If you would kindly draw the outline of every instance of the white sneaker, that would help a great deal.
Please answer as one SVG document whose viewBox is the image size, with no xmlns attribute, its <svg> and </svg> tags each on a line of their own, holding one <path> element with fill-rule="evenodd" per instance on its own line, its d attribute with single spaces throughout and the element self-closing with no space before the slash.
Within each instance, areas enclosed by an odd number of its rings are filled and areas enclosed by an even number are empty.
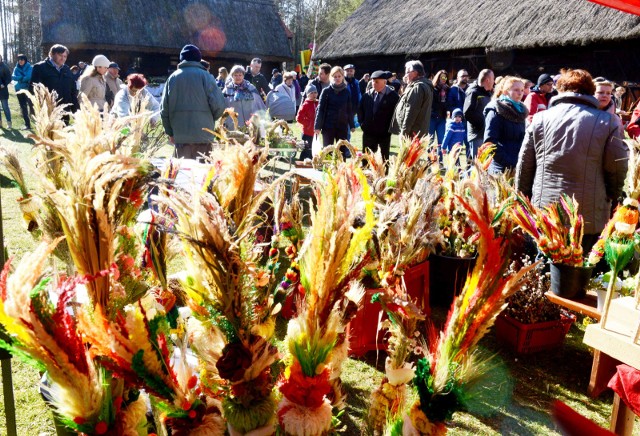
<svg viewBox="0 0 640 436">
<path fill-rule="evenodd" d="M 10 122 L 7 123 L 7 128 L 10 130 L 12 130 L 12 123 Z"/>
</svg>

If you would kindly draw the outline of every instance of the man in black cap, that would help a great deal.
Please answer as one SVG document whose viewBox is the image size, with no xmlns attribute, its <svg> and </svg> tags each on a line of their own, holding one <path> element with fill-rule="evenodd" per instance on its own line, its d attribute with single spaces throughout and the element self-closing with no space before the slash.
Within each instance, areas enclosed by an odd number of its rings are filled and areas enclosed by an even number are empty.
<svg viewBox="0 0 640 436">
<path fill-rule="evenodd" d="M 119 77 L 119 73 L 120 69 L 117 63 L 111 62 L 108 67 L 107 73 L 105 75 L 105 80 L 108 87 L 111 93 L 106 93 L 105 97 L 110 107 L 113 105 L 113 100 L 115 96 L 119 91 L 123 83 Z"/>
<path fill-rule="evenodd" d="M 531 123 L 534 114 L 543 111 L 547 109 L 551 94 L 553 91 L 554 82 L 553 77 L 548 74 L 541 74 L 538 79 L 536 85 L 532 88 L 530 93 L 525 100 L 524 104 L 528 108 L 529 112 L 527 119 L 527 123 Z"/>
<path fill-rule="evenodd" d="M 184 46 L 180 54 L 180 62 L 177 69 L 166 81 L 162 96 L 161 111 L 162 122 L 165 132 L 170 138 L 171 143 L 175 144 L 175 156 L 191 159 L 197 159 L 201 153 L 208 153 L 211 149 L 212 135 L 202 130 L 203 128 L 214 129 L 216 120 L 221 116 L 225 108 L 224 98 L 212 75 L 207 72 L 201 63 L 202 58 L 200 50 L 194 45 L 189 44 Z"/>
<path fill-rule="evenodd" d="M 276 68 L 275 67 L 272 71 L 271 86 L 272 89 L 275 89 L 278 85 L 282 83 L 283 79 L 282 75 L 278 69 Z"/>
<path fill-rule="evenodd" d="M 389 129 L 396 105 L 400 98 L 393 88 L 387 86 L 387 75 L 382 71 L 379 70 L 372 73 L 371 78 L 373 85 L 371 89 L 363 94 L 357 113 L 359 122 L 363 132 L 363 151 L 370 150 L 374 152 L 379 148 L 384 160 L 389 161 L 391 135 Z"/>
</svg>

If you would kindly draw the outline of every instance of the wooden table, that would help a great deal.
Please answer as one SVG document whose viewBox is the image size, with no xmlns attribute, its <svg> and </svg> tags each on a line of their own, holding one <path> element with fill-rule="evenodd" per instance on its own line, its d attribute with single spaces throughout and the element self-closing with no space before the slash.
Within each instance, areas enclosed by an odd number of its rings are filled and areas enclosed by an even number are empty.
<svg viewBox="0 0 640 436">
<path fill-rule="evenodd" d="M 592 368 L 587 392 L 592 398 L 596 398 L 606 390 L 609 381 L 616 371 L 616 367 L 621 362 L 601 352 L 595 348 L 593 354 Z M 601 315 L 597 310 L 597 296 L 595 292 L 591 291 L 582 299 L 574 300 L 560 297 L 550 291 L 544 294 L 550 301 L 562 307 L 590 317 L 599 322 Z"/>
<path fill-rule="evenodd" d="M 544 294 L 550 301 L 565 308 L 593 318 L 599 322 L 601 315 L 597 310 L 597 297 L 596 293 L 591 291 L 583 298 L 575 300 L 564 298 L 557 295 L 550 291 L 549 291 Z"/>
<path fill-rule="evenodd" d="M 601 364 L 608 359 L 626 364 L 636 369 L 640 369 L 640 345 L 634 344 L 631 337 L 638 319 L 638 312 L 635 308 L 635 300 L 631 297 L 624 297 L 612 301 L 605 330 L 598 324 L 592 324 L 587 327 L 583 342 L 596 350 L 600 352 Z M 620 398 L 617 394 L 615 394 L 610 426 L 610 430 L 619 435 L 628 436 L 632 435 L 635 417 L 633 413 Z"/>
</svg>

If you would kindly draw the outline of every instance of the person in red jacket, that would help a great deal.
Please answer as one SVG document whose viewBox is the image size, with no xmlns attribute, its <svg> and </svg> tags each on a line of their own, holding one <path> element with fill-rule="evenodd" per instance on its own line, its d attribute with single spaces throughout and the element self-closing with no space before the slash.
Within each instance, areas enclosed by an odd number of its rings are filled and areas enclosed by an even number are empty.
<svg viewBox="0 0 640 436">
<path fill-rule="evenodd" d="M 629 135 L 633 138 L 640 140 L 640 100 L 635 108 L 633 112 L 629 123 L 626 129 Z"/>
<path fill-rule="evenodd" d="M 543 74 L 539 76 L 536 86 L 532 88 L 530 93 L 527 96 L 524 102 L 525 105 L 529 111 L 529 114 L 527 118 L 527 124 L 531 123 L 534 114 L 547 109 L 551 92 L 553 91 L 554 80 L 549 74 Z"/>
<path fill-rule="evenodd" d="M 302 138 L 305 143 L 305 147 L 300 156 L 300 160 L 311 159 L 312 157 L 312 144 L 314 133 L 314 127 L 317 108 L 319 103 L 317 98 L 318 94 L 317 88 L 313 84 L 309 84 L 305 90 L 306 99 L 301 106 L 296 117 L 296 121 L 302 126 L 303 130 Z"/>
</svg>

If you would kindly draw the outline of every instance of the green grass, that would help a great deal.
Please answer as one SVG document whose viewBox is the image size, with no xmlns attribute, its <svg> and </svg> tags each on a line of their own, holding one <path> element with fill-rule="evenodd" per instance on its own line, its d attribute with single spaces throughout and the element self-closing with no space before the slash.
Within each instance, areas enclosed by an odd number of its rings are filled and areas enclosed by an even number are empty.
<svg viewBox="0 0 640 436">
<path fill-rule="evenodd" d="M 607 427 L 612 403 L 611 391 L 594 400 L 586 395 L 592 358 L 588 348 L 581 343 L 585 328 L 577 322 L 571 329 L 564 346 L 557 350 L 526 356 L 517 356 L 501 348 L 490 331 L 480 344 L 501 360 L 499 376 L 493 389 L 488 392 L 488 399 L 478 406 L 476 414 L 457 413 L 449 426 L 450 435 L 553 435 L 559 433 L 549 414 L 550 403 L 556 399 L 562 400 L 603 427 Z M 365 427 L 370 394 L 383 377 L 384 354 L 372 352 L 361 359 L 347 359 L 343 369 L 343 385 L 348 395 L 346 412 L 342 420 L 347 435 L 358 435 Z M 39 375 L 36 370 L 13 359 L 13 379 L 19 435 L 55 434 L 51 413 L 45 406 L 37 390 Z M 0 172 L 0 190 L 5 243 L 10 255 L 18 259 L 34 248 L 35 242 L 24 228 L 16 200 L 19 196 L 17 189 L 13 188 L 5 175 Z M 30 142 L 20 130 L 0 130 L 0 145 L 17 147 L 24 162 L 30 162 L 32 155 Z M 16 97 L 12 94 L 10 101 L 15 129 L 23 126 Z M 0 435 L 5 435 L 4 421 L 4 398 L 0 393 Z M 278 322 L 278 344 L 281 350 L 286 327 L 285 321 Z M 361 149 L 361 134 L 359 130 L 352 138 L 357 148 Z M 434 310 L 436 320 L 443 320 L 445 313 Z M 172 271 L 181 269 L 180 262 L 170 266 Z M 278 164 L 278 172 L 285 171 L 286 165 Z M 636 423 L 634 434 L 640 434 L 640 425 Z M 27 181 L 32 180 L 38 175 L 28 174 Z M 300 130 L 294 125 L 294 130 L 299 134 Z M 395 137 L 391 144 L 397 144 Z"/>
</svg>

